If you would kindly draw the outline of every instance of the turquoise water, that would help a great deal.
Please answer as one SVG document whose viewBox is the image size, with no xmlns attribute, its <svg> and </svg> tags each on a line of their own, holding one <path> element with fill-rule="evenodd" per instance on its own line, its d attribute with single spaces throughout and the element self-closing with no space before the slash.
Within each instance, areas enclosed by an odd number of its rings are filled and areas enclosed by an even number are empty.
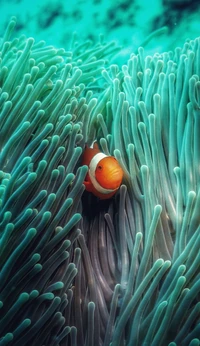
<svg viewBox="0 0 200 346">
<path fill-rule="evenodd" d="M 0 231 L 0 346 L 180 346 L 200 346 L 200 236 L 200 178 L 200 30 L 198 1 L 156 1 L 152 3 L 143 1 L 90 1 L 52 1 L 48 2 L 36 1 L 32 4 L 27 1 L 1 1 L 0 48 Z M 99 157 L 111 162 L 110 156 L 114 156 L 123 170 L 123 179 L 120 188 L 113 189 L 114 174 Z M 89 163 L 83 160 L 86 146 L 98 145 L 100 153 L 93 153 Z"/>
<path fill-rule="evenodd" d="M 16 29 L 18 33 L 33 37 L 37 40 L 44 40 L 49 44 L 59 47 L 69 48 L 72 33 L 77 32 L 78 37 L 84 40 L 88 38 L 94 40 L 98 39 L 99 34 L 105 35 L 105 41 L 116 40 L 121 47 L 122 45 L 121 54 L 127 58 L 131 53 L 136 51 L 139 46 L 142 45 L 146 38 L 156 30 L 166 27 L 166 30 L 151 40 L 147 46 L 149 52 L 162 51 L 169 50 L 183 44 L 187 38 L 192 39 L 196 38 L 199 34 L 200 29 L 199 18 L 200 11 L 198 1 L 178 1 L 154 1 L 150 4 L 146 1 L 127 1 L 121 0 L 109 2 L 105 0 L 99 1 L 70 1 L 70 5 L 67 1 L 42 1 L 36 0 L 30 6 L 30 1 L 24 0 L 22 1 L 1 1 L 1 20 L 0 29 L 2 34 L 11 16 L 17 16 L 17 27 Z"/>
</svg>

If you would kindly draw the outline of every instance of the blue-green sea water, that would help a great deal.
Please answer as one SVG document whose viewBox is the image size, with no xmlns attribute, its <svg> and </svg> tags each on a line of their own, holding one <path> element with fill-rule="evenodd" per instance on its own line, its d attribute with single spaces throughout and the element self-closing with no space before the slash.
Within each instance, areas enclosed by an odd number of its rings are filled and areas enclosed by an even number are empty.
<svg viewBox="0 0 200 346">
<path fill-rule="evenodd" d="M 165 30 L 151 39 L 147 46 L 149 52 L 161 52 L 172 49 L 183 44 L 186 39 L 194 39 L 199 35 L 200 29 L 199 17 L 200 13 L 200 8 L 199 1 L 181 1 L 177 0 L 173 1 L 169 0 L 163 1 L 158 0 L 149 2 L 147 1 L 133 1 L 123 0 L 111 1 L 101 0 L 87 1 L 83 0 L 61 1 L 41 1 L 37 0 L 30 4 L 29 0 L 15 1 L 1 1 L 1 16 L 0 31 L 2 34 L 11 16 L 17 16 L 17 25 L 16 29 L 18 33 L 33 37 L 37 40 L 44 40 L 49 44 L 67 49 L 70 45 L 71 37 L 74 32 L 83 40 L 87 39 L 96 40 L 101 33 L 105 36 L 106 41 L 116 40 L 122 48 L 120 54 L 126 58 L 140 46 L 146 39 L 150 35 L 155 31 L 165 27 Z"/>
</svg>

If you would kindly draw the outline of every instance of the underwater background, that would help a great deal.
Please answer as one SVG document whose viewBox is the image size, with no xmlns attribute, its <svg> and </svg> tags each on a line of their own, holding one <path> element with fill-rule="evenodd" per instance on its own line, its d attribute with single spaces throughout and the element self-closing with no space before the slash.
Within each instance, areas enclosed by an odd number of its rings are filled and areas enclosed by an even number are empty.
<svg viewBox="0 0 200 346">
<path fill-rule="evenodd" d="M 200 114 L 200 1 L 107 1 L 103 0 L 85 1 L 17 1 L 0 1 L 0 201 L 0 345 L 23 346 L 29 345 L 46 346 L 141 346 L 200 346 Z M 82 155 L 86 144 L 91 145 L 95 139 L 104 154 L 115 156 L 124 171 L 123 184 L 112 199 L 101 200 L 86 191 L 83 183 L 88 169 L 82 163 Z"/>
</svg>

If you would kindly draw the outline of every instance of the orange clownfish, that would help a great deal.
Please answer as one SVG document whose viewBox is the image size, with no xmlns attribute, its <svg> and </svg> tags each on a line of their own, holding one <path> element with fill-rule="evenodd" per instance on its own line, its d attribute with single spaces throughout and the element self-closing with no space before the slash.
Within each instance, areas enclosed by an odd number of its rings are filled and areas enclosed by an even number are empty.
<svg viewBox="0 0 200 346">
<path fill-rule="evenodd" d="M 101 199 L 108 199 L 112 197 L 116 192 L 120 186 L 123 178 L 123 171 L 118 162 L 113 156 L 106 155 L 100 151 L 97 143 L 95 142 L 92 149 L 86 146 L 83 156 L 82 164 L 88 166 L 88 172 L 85 179 L 84 183 L 86 190 L 93 193 L 93 194 Z"/>
</svg>

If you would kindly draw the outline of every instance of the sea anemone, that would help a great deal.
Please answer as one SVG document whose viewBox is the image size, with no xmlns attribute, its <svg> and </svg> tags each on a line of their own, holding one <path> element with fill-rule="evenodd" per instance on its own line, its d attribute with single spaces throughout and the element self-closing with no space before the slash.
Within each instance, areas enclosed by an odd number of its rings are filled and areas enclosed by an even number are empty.
<svg viewBox="0 0 200 346">
<path fill-rule="evenodd" d="M 109 59 L 119 49 L 113 42 L 106 44 L 102 39 L 94 46 L 89 41 L 79 44 L 74 40 L 69 51 L 48 46 L 42 41 L 35 43 L 33 39 L 23 36 L 10 40 L 16 21 L 12 17 L 1 43 L 0 89 L 0 252 L 0 345 L 74 345 L 103 346 L 140 345 L 152 346 L 199 345 L 200 325 L 200 279 L 199 275 L 200 263 L 199 211 L 200 203 L 199 175 L 200 171 L 200 93 L 200 38 L 186 42 L 183 48 L 178 48 L 173 52 L 146 56 L 143 48 L 138 48 L 138 54 L 132 54 L 127 63 L 121 67 L 111 63 Z M 88 168 L 81 165 L 81 155 L 86 142 L 90 145 L 95 138 L 103 151 L 115 156 L 124 170 L 124 182 L 115 197 L 107 201 L 101 201 L 84 191 L 83 182 Z"/>
</svg>

